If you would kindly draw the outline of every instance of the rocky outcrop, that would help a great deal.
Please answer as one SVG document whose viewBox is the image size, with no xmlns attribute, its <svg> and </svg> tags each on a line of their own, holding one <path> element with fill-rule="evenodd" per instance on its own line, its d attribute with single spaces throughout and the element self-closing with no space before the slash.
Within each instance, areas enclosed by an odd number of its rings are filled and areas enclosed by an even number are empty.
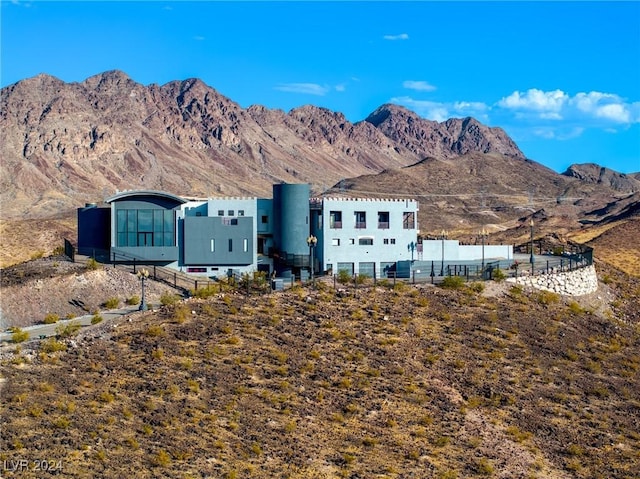
<svg viewBox="0 0 640 479">
<path fill-rule="evenodd" d="M 369 115 L 365 121 L 375 126 L 388 137 L 414 153 L 422 159 L 429 157 L 440 159 L 451 158 L 473 152 L 478 152 L 487 154 L 492 153 L 524 159 L 524 155 L 516 145 L 501 128 L 491 128 L 470 117 L 462 119 L 453 118 L 441 123 L 420 118 L 417 114 L 401 106 L 385 104 Z"/>
<path fill-rule="evenodd" d="M 598 281 L 594 265 L 592 265 L 568 272 L 558 272 L 531 276 L 523 275 L 516 278 L 508 278 L 507 281 L 521 285 L 525 287 L 554 292 L 561 295 L 572 296 L 579 296 L 589 294 L 598 290 Z"/>
<path fill-rule="evenodd" d="M 589 183 L 601 184 L 621 193 L 631 193 L 640 191 L 640 182 L 633 174 L 629 175 L 617 172 L 608 168 L 591 163 L 584 164 L 573 164 L 562 174 L 565 176 L 576 178 L 584 182 Z"/>
</svg>

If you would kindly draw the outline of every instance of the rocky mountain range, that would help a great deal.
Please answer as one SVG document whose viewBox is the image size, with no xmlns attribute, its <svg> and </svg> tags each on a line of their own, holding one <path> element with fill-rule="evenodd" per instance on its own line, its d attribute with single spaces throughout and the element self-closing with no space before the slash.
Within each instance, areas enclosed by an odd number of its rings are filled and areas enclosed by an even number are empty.
<svg viewBox="0 0 640 479">
<path fill-rule="evenodd" d="M 308 105 L 286 112 L 255 105 L 245 109 L 197 79 L 145 86 L 135 82 L 121 71 L 109 71 L 78 83 L 65 83 L 51 76 L 41 75 L 21 81 L 2 89 L 0 103 L 0 126 L 2 133 L 0 184 L 4 217 L 46 216 L 125 189 L 144 188 L 162 189 L 189 196 L 270 194 L 270 185 L 275 182 L 311 182 L 317 192 L 343 179 L 411 165 L 429 156 L 446 159 L 471 151 L 502 154 L 524 160 L 524 155 L 502 129 L 485 127 L 472 118 L 450 120 L 440 123 L 424 120 L 408 110 L 394 105 L 383 105 L 362 122 L 351 123 L 340 113 Z"/>
<path fill-rule="evenodd" d="M 188 197 L 240 196 L 270 196 L 273 182 L 310 182 L 314 193 L 351 196 L 398 195 L 417 197 L 421 201 L 420 224 L 426 234 L 445 228 L 463 233 L 484 224 L 492 227 L 492 232 L 508 230 L 529 214 L 551 219 L 549 227 L 573 227 L 636 213 L 640 188 L 640 173 L 627 176 L 593 164 L 573 165 L 561 175 L 527 158 L 503 129 L 486 126 L 472 118 L 428 121 L 406 108 L 390 104 L 381 105 L 363 121 L 352 123 L 341 113 L 307 104 L 287 112 L 258 105 L 244 108 L 196 78 L 146 86 L 138 83 L 120 71 L 109 71 L 72 84 L 44 74 L 4 87 L 0 93 L 0 198 L 5 229 L 8 221 L 39 221 L 65 217 L 64 235 L 73 229 L 73 211 L 86 202 L 98 202 L 118 191 L 141 188 L 163 190 Z M 33 231 L 33 222 L 28 227 L 11 229 Z M 19 247 L 22 239 L 13 237 Z"/>
</svg>

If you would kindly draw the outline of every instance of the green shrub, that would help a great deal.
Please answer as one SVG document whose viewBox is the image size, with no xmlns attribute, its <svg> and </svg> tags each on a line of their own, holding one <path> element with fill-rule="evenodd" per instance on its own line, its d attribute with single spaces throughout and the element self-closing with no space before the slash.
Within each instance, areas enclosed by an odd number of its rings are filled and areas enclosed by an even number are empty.
<svg viewBox="0 0 640 479">
<path fill-rule="evenodd" d="M 91 319 L 91 324 L 94 325 L 99 323 L 103 321 L 104 318 L 99 314 L 95 314 Z"/>
<path fill-rule="evenodd" d="M 179 299 L 179 298 L 176 294 L 165 291 L 161 296 L 160 299 L 161 304 L 165 306 L 175 304 Z"/>
<path fill-rule="evenodd" d="M 120 300 L 116 297 L 111 297 L 113 298 L 110 298 L 104 302 L 104 307 L 107 309 L 114 309 L 118 308 L 120 304 Z"/>
<path fill-rule="evenodd" d="M 560 295 L 556 293 L 549 291 L 540 291 L 537 295 L 538 302 L 541 304 L 547 305 L 559 302 L 560 300 Z"/>
<path fill-rule="evenodd" d="M 70 337 L 74 335 L 78 332 L 81 327 L 80 323 L 76 321 L 71 321 L 71 322 L 64 324 L 59 325 L 56 329 L 56 335 L 62 338 Z"/>
<path fill-rule="evenodd" d="M 358 274 L 356 277 L 356 284 L 360 285 L 365 283 L 370 277 L 369 275 L 362 273 L 363 274 Z"/>
<path fill-rule="evenodd" d="M 87 262 L 86 265 L 86 269 L 91 271 L 96 270 L 99 268 L 99 264 L 94 258 L 90 258 Z"/>
<path fill-rule="evenodd" d="M 60 351 L 65 351 L 67 348 L 65 344 L 59 341 L 54 338 L 49 338 L 41 342 L 41 351 L 46 353 L 50 353 Z"/>
<path fill-rule="evenodd" d="M 474 282 L 469 285 L 469 289 L 474 292 L 477 293 L 481 293 L 484 291 L 485 287 L 484 283 L 480 282 Z"/>
<path fill-rule="evenodd" d="M 205 287 L 199 287 L 198 289 L 191 292 L 192 296 L 203 299 L 208 298 L 216 294 L 220 291 L 220 288 L 215 285 L 210 284 Z"/>
<path fill-rule="evenodd" d="M 492 273 L 492 279 L 498 282 L 503 281 L 506 277 L 505 273 L 499 268 L 496 268 Z"/>
<path fill-rule="evenodd" d="M 29 333 L 26 331 L 24 331 L 20 328 L 13 328 L 12 341 L 14 343 L 20 343 L 26 341 L 29 337 Z"/>
<path fill-rule="evenodd" d="M 340 270 L 337 275 L 337 279 L 340 284 L 345 284 L 349 283 L 352 279 L 352 275 L 346 270 Z"/>
<path fill-rule="evenodd" d="M 464 278 L 460 276 L 447 276 L 442 280 L 441 286 L 445 288 L 455 289 L 459 289 L 463 287 L 465 283 Z"/>
<path fill-rule="evenodd" d="M 59 321 L 60 319 L 59 315 L 54 313 L 48 313 L 45 317 L 43 321 L 44 324 L 53 324 Z"/>
<path fill-rule="evenodd" d="M 129 305 L 138 305 L 140 302 L 140 297 L 136 295 L 134 295 L 132 296 L 126 300 L 126 304 Z"/>
</svg>

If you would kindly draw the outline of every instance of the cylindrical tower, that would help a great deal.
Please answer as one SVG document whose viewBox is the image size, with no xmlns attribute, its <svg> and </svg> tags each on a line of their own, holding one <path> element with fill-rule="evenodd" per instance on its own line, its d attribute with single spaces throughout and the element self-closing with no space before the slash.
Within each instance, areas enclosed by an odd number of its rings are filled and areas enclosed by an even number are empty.
<svg viewBox="0 0 640 479">
<path fill-rule="evenodd" d="M 288 254 L 305 255 L 309 253 L 309 248 L 306 242 L 310 232 L 309 217 L 309 206 L 310 184 L 286 184 L 273 184 L 274 242 L 277 249 Z"/>
</svg>

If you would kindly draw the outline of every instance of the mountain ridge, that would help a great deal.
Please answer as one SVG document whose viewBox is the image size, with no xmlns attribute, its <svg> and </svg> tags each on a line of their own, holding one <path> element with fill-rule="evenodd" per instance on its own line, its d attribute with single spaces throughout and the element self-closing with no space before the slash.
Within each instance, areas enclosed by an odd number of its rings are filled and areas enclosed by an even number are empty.
<svg viewBox="0 0 640 479">
<path fill-rule="evenodd" d="M 123 71 L 112 70 L 88 78 L 81 82 L 66 83 L 50 75 L 42 74 L 2 88 L 0 126 L 5 133 L 0 151 L 3 161 L 0 176 L 4 214 L 11 217 L 47 216 L 63 209 L 70 209 L 88 200 L 94 201 L 97 192 L 138 187 L 150 187 L 193 195 L 268 194 L 272 182 L 311 182 L 320 191 L 341 179 L 409 165 L 423 158 L 427 148 L 417 148 L 415 142 L 395 140 L 370 121 L 349 122 L 342 113 L 307 104 L 285 112 L 256 105 L 244 108 L 195 77 L 145 86 L 134 81 Z M 450 120 L 441 124 L 419 119 L 415 114 L 410 121 L 442 141 L 431 155 L 454 158 L 461 151 L 475 151 L 479 145 L 485 151 L 505 151 L 524 157 L 515 144 L 498 130 L 486 127 L 475 120 Z M 397 115 L 400 108 L 386 105 L 375 111 L 388 108 L 391 116 Z"/>
</svg>

